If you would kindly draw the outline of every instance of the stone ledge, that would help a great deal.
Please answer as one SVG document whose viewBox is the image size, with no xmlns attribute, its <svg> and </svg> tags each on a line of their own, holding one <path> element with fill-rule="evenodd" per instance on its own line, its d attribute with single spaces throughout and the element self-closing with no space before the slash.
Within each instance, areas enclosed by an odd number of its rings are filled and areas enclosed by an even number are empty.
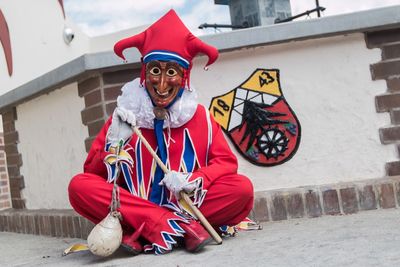
<svg viewBox="0 0 400 267">
<path fill-rule="evenodd" d="M 365 210 L 396 208 L 400 207 L 400 175 L 378 179 L 373 179 L 327 185 L 301 187 L 297 188 L 256 192 L 254 207 L 250 215 L 253 220 L 267 222 L 298 218 L 311 218 L 326 215 L 341 215 L 355 213 Z M 86 239 L 95 224 L 82 217 L 72 210 L 20 210 L 10 209 L 0 212 L 0 231 L 12 232 L 59 237 L 73 237 Z"/>
<path fill-rule="evenodd" d="M 400 206 L 400 176 L 391 176 L 378 179 L 373 179 L 344 183 L 315 186 L 311 186 L 287 189 L 258 192 L 255 193 L 255 201 L 254 208 L 251 214 L 252 219 L 259 221 L 276 221 L 303 217 L 310 218 L 326 215 L 341 215 L 355 213 L 365 210 L 396 208 Z"/>
<path fill-rule="evenodd" d="M 94 225 L 93 223 L 80 216 L 72 210 L 20 210 L 10 209 L 0 212 L 0 231 L 49 236 L 58 237 L 66 237 L 86 239 Z"/>
</svg>

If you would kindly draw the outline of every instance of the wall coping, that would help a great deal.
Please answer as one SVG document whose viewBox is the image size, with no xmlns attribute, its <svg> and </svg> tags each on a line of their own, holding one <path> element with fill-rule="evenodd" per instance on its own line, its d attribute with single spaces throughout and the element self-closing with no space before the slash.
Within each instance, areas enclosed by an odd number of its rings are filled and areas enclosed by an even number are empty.
<svg viewBox="0 0 400 267">
<path fill-rule="evenodd" d="M 314 19 L 305 20 L 238 30 L 211 35 L 201 36 L 202 40 L 216 47 L 221 53 L 229 51 L 252 47 L 269 45 L 281 43 L 355 33 L 363 33 L 394 28 L 400 26 L 400 5 L 382 8 Z M 128 63 L 124 63 L 111 51 L 88 54 L 83 55 L 39 77 L 0 96 L 0 112 L 21 102 L 26 101 L 36 96 L 53 90 L 62 86 L 62 85 L 77 79 L 85 73 L 96 70 L 108 68 L 125 68 L 140 65 L 140 54 L 136 49 L 132 49 L 127 55 Z"/>
</svg>

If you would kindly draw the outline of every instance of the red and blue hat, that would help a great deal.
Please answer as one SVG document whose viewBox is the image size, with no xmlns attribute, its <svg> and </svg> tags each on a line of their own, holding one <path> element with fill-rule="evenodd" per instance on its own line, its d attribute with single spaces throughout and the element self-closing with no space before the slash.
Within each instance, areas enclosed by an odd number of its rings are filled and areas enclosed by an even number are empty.
<svg viewBox="0 0 400 267">
<path fill-rule="evenodd" d="M 124 50 L 131 47 L 136 47 L 140 52 L 142 56 L 142 62 L 145 64 L 153 60 L 168 61 L 175 61 L 187 70 L 186 75 L 187 82 L 189 85 L 189 73 L 192 66 L 192 60 L 197 54 L 202 53 L 208 55 L 208 61 L 205 67 L 211 65 L 218 57 L 218 49 L 205 43 L 191 33 L 179 18 L 175 11 L 171 10 L 158 20 L 142 33 L 123 39 L 117 42 L 114 47 L 114 52 L 120 57 L 125 60 L 123 53 Z M 141 76 L 141 84 L 144 80 L 145 76 L 145 68 L 143 64 Z"/>
</svg>

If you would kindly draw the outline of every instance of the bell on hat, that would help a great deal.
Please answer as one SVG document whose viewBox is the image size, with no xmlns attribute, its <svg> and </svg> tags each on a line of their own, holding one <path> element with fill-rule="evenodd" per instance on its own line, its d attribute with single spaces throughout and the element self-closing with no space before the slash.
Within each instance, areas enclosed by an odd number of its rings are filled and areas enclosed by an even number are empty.
<svg viewBox="0 0 400 267">
<path fill-rule="evenodd" d="M 197 54 L 202 53 L 208 55 L 208 61 L 205 68 L 213 63 L 218 57 L 218 52 L 216 48 L 205 43 L 191 33 L 183 23 L 173 9 L 171 10 L 148 28 L 148 29 L 141 33 L 117 42 L 114 47 L 114 52 L 120 57 L 125 60 L 123 52 L 126 48 L 135 47 L 140 51 L 144 65 L 151 60 L 170 61 L 175 61 L 190 72 L 192 65 L 192 60 Z M 142 66 L 141 83 L 144 81 L 144 66 Z"/>
</svg>

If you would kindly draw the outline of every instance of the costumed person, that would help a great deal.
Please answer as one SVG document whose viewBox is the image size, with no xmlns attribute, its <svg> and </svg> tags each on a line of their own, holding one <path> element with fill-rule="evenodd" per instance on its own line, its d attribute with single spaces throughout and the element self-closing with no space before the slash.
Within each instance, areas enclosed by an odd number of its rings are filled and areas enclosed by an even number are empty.
<svg viewBox="0 0 400 267">
<path fill-rule="evenodd" d="M 218 51 L 213 47 L 204 43 L 188 30 L 174 11 L 170 11 L 142 33 L 122 40 L 115 44 L 114 50 L 117 55 L 124 59 L 123 52 L 126 48 L 136 47 L 142 55 L 142 68 L 141 77 L 125 84 L 117 101 L 117 108 L 94 140 L 84 165 L 84 172 L 73 177 L 69 186 L 69 196 L 71 204 L 77 212 L 96 224 L 108 214 L 114 179 L 118 179 L 120 206 L 118 210 L 122 216 L 121 222 L 123 230 L 122 246 L 134 254 L 150 251 L 161 254 L 171 251 L 174 246 L 182 244 L 190 252 L 200 251 L 211 239 L 208 233 L 194 218 L 178 194 L 183 190 L 190 195 L 195 204 L 215 229 L 225 226 L 234 226 L 246 218 L 253 206 L 254 193 L 252 184 L 248 178 L 237 173 L 237 159 L 230 149 L 220 127 L 210 115 L 208 110 L 196 101 L 196 93 L 189 83 L 192 60 L 199 52 L 205 54 L 209 57 L 207 66 L 213 63 L 218 57 Z M 166 176 L 133 130 L 132 126 L 139 126 L 143 135 L 165 164 L 171 170 Z M 123 143 L 122 149 L 117 148 L 119 143 Z"/>
</svg>

